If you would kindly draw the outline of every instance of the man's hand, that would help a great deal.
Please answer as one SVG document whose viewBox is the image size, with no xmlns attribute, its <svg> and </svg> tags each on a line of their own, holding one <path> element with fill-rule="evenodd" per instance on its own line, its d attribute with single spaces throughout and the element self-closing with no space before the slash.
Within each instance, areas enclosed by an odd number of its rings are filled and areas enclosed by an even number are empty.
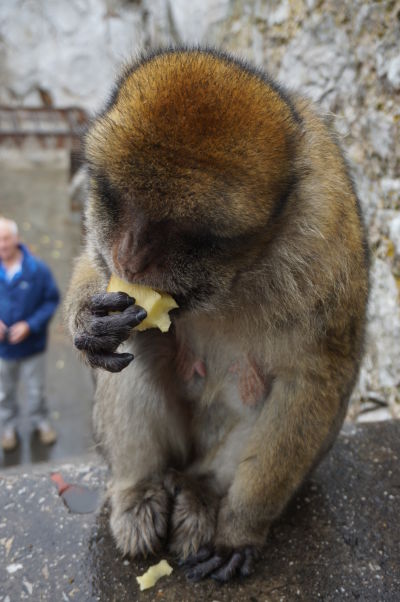
<svg viewBox="0 0 400 602">
<path fill-rule="evenodd" d="M 0 341 L 2 341 L 6 338 L 6 334 L 8 329 L 5 323 L 1 320 L 0 321 Z"/>
<path fill-rule="evenodd" d="M 30 332 L 29 324 L 25 321 L 21 321 L 14 324 L 9 328 L 8 339 L 11 344 L 17 344 L 21 342 L 27 338 Z"/>
</svg>

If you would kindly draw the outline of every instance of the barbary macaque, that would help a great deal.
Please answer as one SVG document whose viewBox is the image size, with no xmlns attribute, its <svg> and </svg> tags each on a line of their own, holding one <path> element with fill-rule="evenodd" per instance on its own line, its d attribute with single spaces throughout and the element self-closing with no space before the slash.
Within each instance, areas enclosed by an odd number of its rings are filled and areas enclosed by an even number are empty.
<svg viewBox="0 0 400 602">
<path fill-rule="evenodd" d="M 104 111 L 94 120 L 86 137 L 86 156 L 90 178 L 90 194 L 86 210 L 87 248 L 77 261 L 66 302 L 69 327 L 76 347 L 90 366 L 98 369 L 94 420 L 95 436 L 110 467 L 110 525 L 117 547 L 125 554 L 146 556 L 166 548 L 187 561 L 189 579 L 197 580 L 209 576 L 223 582 L 237 575 L 248 576 L 271 525 L 336 438 L 343 421 L 361 358 L 368 289 L 368 255 L 359 204 L 336 138 L 311 102 L 278 86 L 267 75 L 226 54 L 208 49 L 170 49 L 151 53 L 126 67 Z M 147 314 L 126 292 L 105 292 L 112 274 L 129 283 L 146 286 L 172 296 L 179 307 L 170 312 L 172 324 L 166 334 L 157 329 L 135 330 Z"/>
</svg>

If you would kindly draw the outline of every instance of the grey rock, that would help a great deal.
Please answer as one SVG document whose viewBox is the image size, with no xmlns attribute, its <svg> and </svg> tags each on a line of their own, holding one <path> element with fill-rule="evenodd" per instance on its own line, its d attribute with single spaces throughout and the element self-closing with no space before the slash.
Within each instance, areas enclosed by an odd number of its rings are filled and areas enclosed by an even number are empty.
<svg viewBox="0 0 400 602">
<path fill-rule="evenodd" d="M 345 32 L 336 31 L 328 19 L 319 23 L 314 29 L 302 28 L 290 42 L 286 49 L 278 75 L 281 81 L 290 82 L 290 86 L 310 96 L 313 100 L 321 102 L 327 108 L 331 107 L 338 92 L 342 88 L 347 88 L 353 84 L 355 75 L 353 60 L 349 51 L 349 43 Z"/>
<path fill-rule="evenodd" d="M 132 602 L 138 600 L 177 602 L 199 601 L 237 602 L 310 600 L 341 601 L 352 600 L 397 602 L 400 589 L 398 515 L 400 504 L 400 422 L 390 422 L 346 427 L 331 451 L 291 503 L 280 520 L 273 526 L 254 575 L 247 580 L 234 582 L 222 587 L 210 580 L 195 584 L 189 583 L 175 559 L 167 556 L 174 570 L 171 576 L 159 581 L 154 589 L 139 594 L 136 577 L 160 559 L 125 559 L 117 551 L 108 529 L 107 507 L 91 514 L 74 514 L 68 511 L 50 478 L 50 468 L 46 465 L 32 473 L 2 474 L 0 478 L 0 598 L 12 600 L 59 600 Z M 58 466 L 66 482 L 104 490 L 106 473 L 102 466 L 80 464 Z"/>
<path fill-rule="evenodd" d="M 0 29 L 5 51 L 5 67 L 2 78 L 7 80 L 0 94 L 0 101 L 4 103 L 13 102 L 18 98 L 18 104 L 29 102 L 29 95 L 32 90 L 44 89 L 50 93 L 55 105 L 79 104 L 89 109 L 97 109 L 103 103 L 119 67 L 143 42 L 142 19 L 141 9 L 134 3 L 125 3 L 123 12 L 109 13 L 107 0 L 85 0 L 66 3 L 59 0 L 44 4 L 18 0 L 12 3 L 0 3 Z"/>
<path fill-rule="evenodd" d="M 390 223 L 389 230 L 390 238 L 395 246 L 396 254 L 400 256 L 400 212 L 397 212 L 397 215 L 392 219 Z"/>
<path fill-rule="evenodd" d="M 190 5 L 190 10 L 188 10 L 188 5 L 186 0 L 168 0 L 168 4 L 170 13 L 170 17 L 173 22 L 175 32 L 178 36 L 180 42 L 192 44 L 203 42 L 209 37 L 210 31 L 214 26 L 220 23 L 227 18 L 230 5 L 230 0 L 214 0 L 211 2 L 204 2 L 204 0 L 191 0 Z"/>
<path fill-rule="evenodd" d="M 395 90 L 400 90 L 400 55 L 399 55 L 392 58 L 389 62 L 387 66 L 387 78 L 390 83 Z"/>
<path fill-rule="evenodd" d="M 373 410 L 361 413 L 357 418 L 357 423 L 364 423 L 368 422 L 371 423 L 389 420 L 392 418 L 391 411 L 387 408 L 378 408 Z"/>
<path fill-rule="evenodd" d="M 269 26 L 280 25 L 284 23 L 288 19 L 290 15 L 290 4 L 288 0 L 282 0 L 284 1 L 268 2 L 256 2 L 254 12 L 255 17 L 259 19 L 263 19 L 267 22 Z"/>
<path fill-rule="evenodd" d="M 366 353 L 360 376 L 359 389 L 361 396 L 367 397 L 367 390 L 378 390 L 397 386 L 399 381 L 400 333 L 400 312 L 397 297 L 398 291 L 395 279 L 388 263 L 378 257 L 374 262 L 371 272 L 371 290 L 369 306 L 369 315 L 366 345 Z"/>
<path fill-rule="evenodd" d="M 374 152 L 383 159 L 387 159 L 393 155 L 395 141 L 393 127 L 393 122 L 390 116 L 377 111 L 371 111 L 366 121 L 366 133 L 369 137 L 371 146 Z"/>
</svg>

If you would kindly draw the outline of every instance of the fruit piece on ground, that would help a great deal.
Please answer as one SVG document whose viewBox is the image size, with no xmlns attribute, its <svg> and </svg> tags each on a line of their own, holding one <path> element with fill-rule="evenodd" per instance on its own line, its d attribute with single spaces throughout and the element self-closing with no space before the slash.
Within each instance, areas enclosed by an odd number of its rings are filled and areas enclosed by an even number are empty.
<svg viewBox="0 0 400 602">
<path fill-rule="evenodd" d="M 159 579 L 164 576 L 168 576 L 172 573 L 173 569 L 166 560 L 161 560 L 158 564 L 151 566 L 141 577 L 135 577 L 140 586 L 140 592 L 150 588 L 154 586 Z"/>
</svg>

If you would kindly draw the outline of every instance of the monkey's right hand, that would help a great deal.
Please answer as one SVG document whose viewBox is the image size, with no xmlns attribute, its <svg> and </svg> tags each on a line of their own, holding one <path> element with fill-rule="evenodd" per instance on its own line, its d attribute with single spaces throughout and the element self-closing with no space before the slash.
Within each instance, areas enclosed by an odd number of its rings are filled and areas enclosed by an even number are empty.
<svg viewBox="0 0 400 602">
<path fill-rule="evenodd" d="M 112 293 L 102 293 L 92 296 L 89 301 L 80 312 L 77 321 L 79 325 L 74 338 L 74 344 L 83 354 L 88 364 L 94 368 L 102 368 L 111 372 L 119 372 L 130 364 L 134 356 L 130 353 L 116 353 L 115 351 L 122 342 L 128 339 L 133 328 L 146 318 L 147 312 L 142 307 L 135 305 L 135 299 L 123 292 L 114 292 Z"/>
</svg>

